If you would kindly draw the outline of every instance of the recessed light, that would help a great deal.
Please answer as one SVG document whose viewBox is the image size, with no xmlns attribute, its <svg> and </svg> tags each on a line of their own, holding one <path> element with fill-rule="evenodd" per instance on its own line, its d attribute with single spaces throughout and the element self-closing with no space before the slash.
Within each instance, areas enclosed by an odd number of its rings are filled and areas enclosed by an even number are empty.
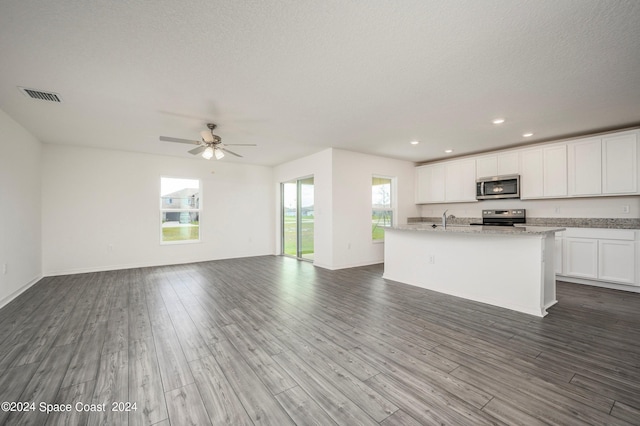
<svg viewBox="0 0 640 426">
<path fill-rule="evenodd" d="M 409 143 L 412 145 L 418 145 L 420 142 L 416 140 L 414 140 Z"/>
<path fill-rule="evenodd" d="M 451 153 L 454 151 L 451 149 L 447 149 L 443 152 L 447 153 Z"/>
<path fill-rule="evenodd" d="M 530 133 L 525 133 L 521 136 L 525 137 L 529 137 L 533 136 L 533 133 L 532 133 L 528 132 Z"/>
<path fill-rule="evenodd" d="M 492 120 L 492 123 L 495 124 L 501 124 L 505 122 L 505 119 L 503 118 L 499 118 Z"/>
</svg>

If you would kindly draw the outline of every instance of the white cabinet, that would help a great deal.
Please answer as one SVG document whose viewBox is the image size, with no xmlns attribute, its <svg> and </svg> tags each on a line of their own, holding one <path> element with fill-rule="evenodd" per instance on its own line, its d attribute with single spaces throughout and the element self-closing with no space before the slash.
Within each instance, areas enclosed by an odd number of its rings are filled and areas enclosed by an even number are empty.
<svg viewBox="0 0 640 426">
<path fill-rule="evenodd" d="M 638 132 L 623 132 L 621 133 L 608 136 L 602 138 L 602 190 L 604 194 L 630 194 L 638 192 L 638 175 L 637 170 L 638 156 Z"/>
<path fill-rule="evenodd" d="M 448 202 L 455 202 L 476 201 L 475 196 L 475 184 L 476 164 L 474 159 L 469 160 L 463 160 L 445 163 L 445 200 Z"/>
<path fill-rule="evenodd" d="M 488 155 L 476 159 L 476 178 L 498 176 L 497 168 L 497 155 Z"/>
<path fill-rule="evenodd" d="M 434 203 L 475 201 L 475 182 L 477 178 L 520 174 L 520 193 L 522 199 L 588 197 L 614 195 L 633 195 L 640 194 L 640 176 L 638 169 L 640 150 L 638 146 L 640 131 L 632 130 L 585 138 L 571 141 L 540 145 L 533 147 L 481 155 L 469 158 L 416 167 L 416 203 Z"/>
<path fill-rule="evenodd" d="M 521 198 L 555 198 L 562 197 L 567 195 L 567 166 L 566 145 L 565 144 L 533 149 L 523 150 L 521 154 L 520 171 L 521 169 Z"/>
<path fill-rule="evenodd" d="M 563 243 L 565 250 L 563 254 L 563 271 L 564 275 L 582 278 L 597 279 L 598 275 L 597 267 L 598 263 L 598 241 L 594 239 L 566 237 Z"/>
<path fill-rule="evenodd" d="M 565 145 L 548 147 L 543 148 L 544 163 L 543 166 L 543 185 L 545 197 L 561 197 L 567 195 L 567 158 Z"/>
<path fill-rule="evenodd" d="M 635 284 L 635 241 L 607 240 L 598 240 L 598 278 L 605 281 L 617 282 L 631 284 Z"/>
<path fill-rule="evenodd" d="M 476 158 L 476 178 L 499 176 L 506 175 L 519 174 L 519 152 L 511 152 L 484 156 Z"/>
<path fill-rule="evenodd" d="M 568 151 L 568 195 L 573 196 L 601 195 L 602 191 L 602 175 L 601 171 L 602 167 L 602 144 L 600 138 L 590 138 L 569 143 L 567 147 Z"/>
<path fill-rule="evenodd" d="M 445 169 L 443 164 L 435 164 L 422 166 L 416 168 L 416 203 L 445 202 Z"/>
<path fill-rule="evenodd" d="M 473 202 L 475 202 L 475 159 L 467 159 L 421 166 L 416 168 L 416 185 L 415 200 L 417 204 L 426 203 Z"/>
<path fill-rule="evenodd" d="M 563 267 L 561 272 L 556 272 L 558 275 L 599 281 L 624 284 L 638 285 L 636 270 L 638 261 L 637 256 L 637 248 L 638 241 L 637 232 L 632 230 L 597 229 L 579 228 L 569 228 L 563 233 L 562 246 Z"/>
<path fill-rule="evenodd" d="M 594 196 L 605 195 L 634 194 L 638 192 L 637 156 L 638 152 L 637 145 L 638 141 L 637 131 L 616 133 L 608 136 L 583 139 L 568 143 L 568 196 Z"/>
<path fill-rule="evenodd" d="M 521 152 L 521 177 L 520 181 L 521 185 L 521 198 L 540 198 L 544 196 L 543 179 L 543 152 L 541 147 L 537 149 L 528 150 Z"/>
</svg>

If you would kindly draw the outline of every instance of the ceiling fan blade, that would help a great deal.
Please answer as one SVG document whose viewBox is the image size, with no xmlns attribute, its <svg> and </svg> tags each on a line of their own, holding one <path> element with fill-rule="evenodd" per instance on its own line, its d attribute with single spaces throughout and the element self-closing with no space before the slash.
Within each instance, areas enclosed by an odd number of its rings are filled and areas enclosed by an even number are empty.
<svg viewBox="0 0 640 426">
<path fill-rule="evenodd" d="M 205 142 L 213 142 L 213 136 L 211 132 L 211 131 L 204 130 L 200 132 L 200 134 L 202 138 Z"/>
<path fill-rule="evenodd" d="M 222 149 L 221 147 L 217 149 L 221 149 L 223 151 L 238 157 L 243 157 L 243 156 L 233 152 L 227 149 L 223 148 Z"/>
<path fill-rule="evenodd" d="M 254 146 L 254 147 L 258 145 L 254 144 L 230 144 L 224 143 L 225 146 Z"/>
<path fill-rule="evenodd" d="M 199 141 L 189 140 L 176 138 L 163 136 L 160 136 L 160 141 L 171 142 L 181 143 L 188 144 L 198 144 L 201 142 Z"/>
<path fill-rule="evenodd" d="M 206 146 L 200 146 L 188 151 L 190 154 L 197 155 L 203 152 L 206 148 Z"/>
</svg>

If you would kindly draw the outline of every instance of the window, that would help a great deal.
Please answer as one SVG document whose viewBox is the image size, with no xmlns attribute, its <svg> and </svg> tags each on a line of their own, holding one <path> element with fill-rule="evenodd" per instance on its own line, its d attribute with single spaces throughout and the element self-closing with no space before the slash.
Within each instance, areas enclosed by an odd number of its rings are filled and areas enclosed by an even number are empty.
<svg viewBox="0 0 640 426">
<path fill-rule="evenodd" d="M 161 243 L 194 242 L 200 241 L 200 214 L 201 200 L 200 181 L 196 179 L 171 178 L 161 177 L 161 192 L 160 203 L 161 225 Z"/>
<path fill-rule="evenodd" d="M 373 176 L 372 181 L 372 237 L 373 241 L 384 241 L 384 228 L 392 226 L 394 219 L 393 196 L 393 178 L 377 176 Z"/>
</svg>

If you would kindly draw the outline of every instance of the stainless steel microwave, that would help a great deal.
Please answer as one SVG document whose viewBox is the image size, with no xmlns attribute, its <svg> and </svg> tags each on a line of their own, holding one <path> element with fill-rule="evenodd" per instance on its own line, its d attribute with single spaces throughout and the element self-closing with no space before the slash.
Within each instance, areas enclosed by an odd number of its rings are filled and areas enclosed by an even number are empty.
<svg viewBox="0 0 640 426">
<path fill-rule="evenodd" d="M 476 199 L 480 200 L 493 199 L 520 198 L 520 175 L 503 175 L 505 176 L 485 177 L 476 180 Z"/>
</svg>

